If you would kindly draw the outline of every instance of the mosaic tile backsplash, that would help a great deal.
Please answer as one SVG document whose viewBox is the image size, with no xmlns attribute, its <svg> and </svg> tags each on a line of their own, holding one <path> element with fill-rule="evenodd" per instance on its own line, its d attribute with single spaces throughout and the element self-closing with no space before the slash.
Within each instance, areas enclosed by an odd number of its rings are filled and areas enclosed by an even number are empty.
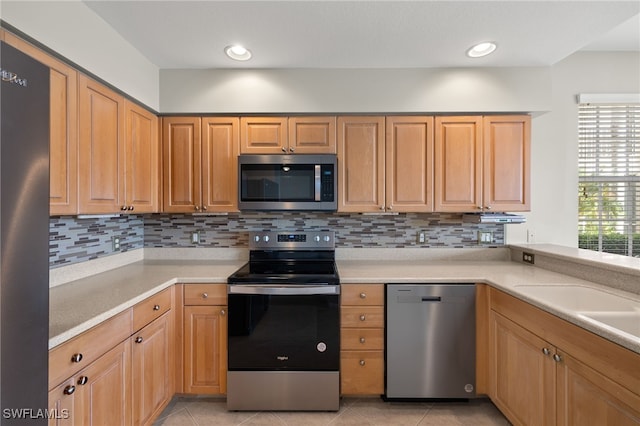
<svg viewBox="0 0 640 426">
<path fill-rule="evenodd" d="M 147 247 L 248 247 L 248 231 L 278 230 L 295 231 L 314 229 L 336 231 L 336 247 L 355 248 L 391 248 L 420 247 L 465 248 L 478 246 L 477 235 L 479 230 L 492 232 L 494 243 L 483 247 L 496 247 L 504 245 L 504 224 L 477 224 L 463 223 L 460 214 L 433 213 L 427 214 L 369 215 L 313 212 L 244 212 L 219 216 L 175 215 L 164 214 L 123 216 L 118 218 L 81 219 L 68 216 L 50 218 L 50 268 L 86 261 L 113 254 L 111 236 L 120 236 L 121 251 Z M 426 234 L 425 243 L 417 243 L 417 234 L 420 230 Z M 199 232 L 200 244 L 191 243 L 192 232 Z"/>
</svg>

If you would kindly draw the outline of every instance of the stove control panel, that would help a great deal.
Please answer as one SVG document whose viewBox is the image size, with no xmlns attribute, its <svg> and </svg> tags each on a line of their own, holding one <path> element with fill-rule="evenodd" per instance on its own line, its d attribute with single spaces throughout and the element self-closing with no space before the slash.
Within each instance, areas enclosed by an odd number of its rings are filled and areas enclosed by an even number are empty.
<svg viewBox="0 0 640 426">
<path fill-rule="evenodd" d="M 265 249 L 284 250 L 327 249 L 331 250 L 335 249 L 335 232 L 331 231 L 292 232 L 291 232 L 276 232 L 266 231 L 262 232 L 249 232 L 249 249 Z"/>
</svg>

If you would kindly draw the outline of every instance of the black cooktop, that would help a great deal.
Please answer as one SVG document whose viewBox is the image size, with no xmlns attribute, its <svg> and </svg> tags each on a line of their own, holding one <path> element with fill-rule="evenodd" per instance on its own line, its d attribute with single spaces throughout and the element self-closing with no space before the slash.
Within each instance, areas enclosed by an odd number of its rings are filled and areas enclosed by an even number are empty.
<svg viewBox="0 0 640 426">
<path fill-rule="evenodd" d="M 334 261 L 287 261 L 253 262 L 249 261 L 227 279 L 229 284 L 296 284 L 300 285 L 311 284 L 329 284 L 334 285 L 339 283 L 339 278 Z"/>
</svg>

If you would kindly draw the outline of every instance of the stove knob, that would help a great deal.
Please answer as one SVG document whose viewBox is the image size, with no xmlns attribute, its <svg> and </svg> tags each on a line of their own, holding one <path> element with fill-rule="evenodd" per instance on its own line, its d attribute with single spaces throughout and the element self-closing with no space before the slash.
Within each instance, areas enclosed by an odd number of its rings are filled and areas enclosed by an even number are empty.
<svg viewBox="0 0 640 426">
<path fill-rule="evenodd" d="M 270 240 L 269 236 L 265 235 L 264 237 L 263 235 L 263 240 L 264 242 L 268 242 Z"/>
<path fill-rule="evenodd" d="M 254 236 L 254 240 L 255 242 L 259 242 L 260 241 L 260 237 L 261 236 L 258 235 Z"/>
<path fill-rule="evenodd" d="M 323 239 L 325 242 L 329 242 L 331 239 L 329 235 L 325 235 Z"/>
<path fill-rule="evenodd" d="M 321 236 L 317 235 L 315 236 L 314 237 L 314 241 L 316 242 L 320 242 L 320 237 Z"/>
</svg>

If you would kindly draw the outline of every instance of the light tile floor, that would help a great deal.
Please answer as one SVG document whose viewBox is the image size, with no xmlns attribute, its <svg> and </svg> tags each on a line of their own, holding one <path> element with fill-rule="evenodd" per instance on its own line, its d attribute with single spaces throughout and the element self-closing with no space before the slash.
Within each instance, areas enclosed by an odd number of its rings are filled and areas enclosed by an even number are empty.
<svg viewBox="0 0 640 426">
<path fill-rule="evenodd" d="M 506 419 L 488 399 L 477 399 L 466 402 L 385 402 L 379 398 L 342 398 L 339 412 L 230 412 L 226 410 L 226 400 L 219 398 L 189 397 L 175 397 L 159 417 L 153 426 L 253 425 L 285 426 L 358 425 L 373 425 L 388 426 L 405 425 L 424 426 L 429 425 L 442 426 L 476 426 L 511 425 Z"/>
</svg>

